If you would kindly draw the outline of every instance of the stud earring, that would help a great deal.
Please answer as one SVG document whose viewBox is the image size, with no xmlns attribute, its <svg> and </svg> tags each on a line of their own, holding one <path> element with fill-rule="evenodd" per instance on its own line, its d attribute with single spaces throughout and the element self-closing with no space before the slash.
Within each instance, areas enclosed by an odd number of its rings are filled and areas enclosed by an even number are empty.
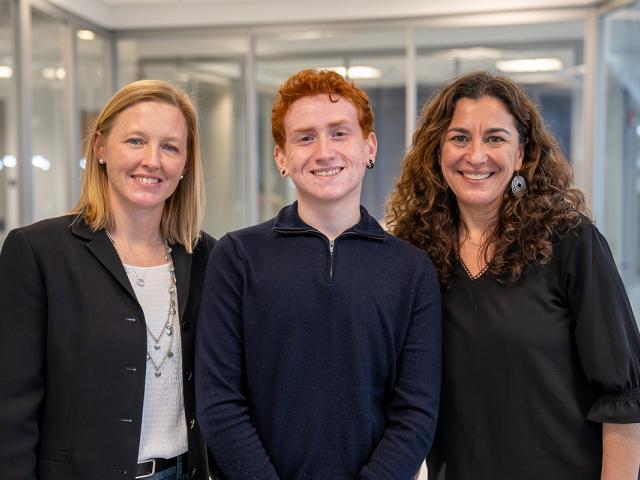
<svg viewBox="0 0 640 480">
<path fill-rule="evenodd" d="M 282 170 L 281 171 L 281 176 L 284 176 L 282 177 L 286 176 L 286 170 L 284 169 Z"/>
<path fill-rule="evenodd" d="M 511 190 L 513 195 L 521 195 L 526 189 L 526 182 L 524 178 L 516 171 L 511 183 Z"/>
<path fill-rule="evenodd" d="M 375 164 L 374 160 L 370 158 L 366 166 L 367 169 L 373 169 Z"/>
<path fill-rule="evenodd" d="M 99 158 L 98 161 L 99 164 L 103 165 L 105 164 L 105 160 L 101 158 Z"/>
<path fill-rule="evenodd" d="M 184 175 L 180 175 L 179 180 L 183 180 L 184 179 Z"/>
</svg>

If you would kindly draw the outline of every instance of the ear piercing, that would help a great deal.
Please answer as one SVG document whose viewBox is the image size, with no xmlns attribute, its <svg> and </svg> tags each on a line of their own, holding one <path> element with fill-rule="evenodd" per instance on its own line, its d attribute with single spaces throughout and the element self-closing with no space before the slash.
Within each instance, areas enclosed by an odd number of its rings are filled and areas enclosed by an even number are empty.
<svg viewBox="0 0 640 480">
<path fill-rule="evenodd" d="M 103 165 L 105 164 L 105 160 L 101 158 L 99 158 L 98 161 L 99 164 Z"/>
<path fill-rule="evenodd" d="M 375 161 L 373 159 L 369 159 L 369 160 L 366 166 L 367 169 L 373 169 L 375 164 Z"/>
</svg>

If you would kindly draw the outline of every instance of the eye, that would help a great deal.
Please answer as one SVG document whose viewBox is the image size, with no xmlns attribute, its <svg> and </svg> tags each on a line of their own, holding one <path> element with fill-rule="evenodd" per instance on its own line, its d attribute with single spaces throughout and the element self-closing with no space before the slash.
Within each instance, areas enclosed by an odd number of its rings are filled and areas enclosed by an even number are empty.
<svg viewBox="0 0 640 480">
<path fill-rule="evenodd" d="M 493 145 L 499 144 L 504 142 L 505 140 L 504 138 L 496 135 L 492 135 L 492 136 L 487 137 L 485 141 L 490 144 L 495 144 Z"/>
<path fill-rule="evenodd" d="M 467 143 L 468 139 L 466 135 L 460 134 L 459 134 L 451 137 L 450 138 L 451 141 L 458 144 L 462 144 Z"/>
<path fill-rule="evenodd" d="M 179 153 L 179 148 L 176 146 L 172 144 L 166 144 L 162 146 L 164 149 L 174 153 Z"/>
<path fill-rule="evenodd" d="M 306 134 L 305 134 L 297 137 L 295 141 L 297 143 L 308 143 L 312 141 L 313 140 L 313 136 Z"/>
<path fill-rule="evenodd" d="M 126 143 L 128 143 L 132 145 L 143 145 L 144 141 L 140 138 L 134 137 L 126 140 Z"/>
<path fill-rule="evenodd" d="M 349 131 L 342 129 L 334 132 L 334 137 L 344 137 L 349 135 Z"/>
</svg>

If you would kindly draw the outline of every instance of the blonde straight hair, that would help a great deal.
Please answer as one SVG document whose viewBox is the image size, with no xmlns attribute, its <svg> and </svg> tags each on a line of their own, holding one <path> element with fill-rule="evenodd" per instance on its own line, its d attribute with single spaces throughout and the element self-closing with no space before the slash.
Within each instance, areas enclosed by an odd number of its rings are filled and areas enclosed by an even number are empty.
<svg viewBox="0 0 640 480">
<path fill-rule="evenodd" d="M 165 103 L 176 107 L 183 113 L 187 128 L 187 158 L 184 176 L 173 193 L 165 203 L 160 226 L 161 233 L 171 244 L 180 243 L 190 254 L 199 238 L 205 202 L 204 182 L 201 163 L 200 144 L 197 113 L 188 95 L 182 90 L 167 82 L 156 80 L 140 80 L 126 85 L 113 95 L 97 117 L 91 130 L 85 141 L 84 151 L 86 162 L 82 177 L 80 199 L 70 213 L 82 216 L 93 231 L 113 228 L 114 220 L 109 200 L 107 175 L 104 165 L 99 164 L 96 149 L 96 143 L 100 135 L 106 138 L 120 113 L 131 106 L 140 102 L 149 101 Z"/>
</svg>

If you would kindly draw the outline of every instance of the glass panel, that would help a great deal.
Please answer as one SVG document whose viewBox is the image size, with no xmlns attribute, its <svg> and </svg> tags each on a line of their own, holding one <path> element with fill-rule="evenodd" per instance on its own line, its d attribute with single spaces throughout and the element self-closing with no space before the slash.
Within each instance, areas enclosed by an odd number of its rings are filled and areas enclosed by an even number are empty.
<svg viewBox="0 0 640 480">
<path fill-rule="evenodd" d="M 598 218 L 598 224 L 608 239 L 634 309 L 636 319 L 640 321 L 640 51 L 637 46 L 640 35 L 640 1 L 631 6 L 608 14 L 604 19 L 604 58 L 606 70 L 606 102 L 604 158 L 598 161 L 605 162 L 602 170 L 604 173 L 603 218 Z"/>
<path fill-rule="evenodd" d="M 582 48 L 584 29 L 582 22 L 559 22 L 553 24 L 511 25 L 453 28 L 430 28 L 417 31 L 418 56 L 417 61 L 418 95 L 419 109 L 445 81 L 458 75 L 476 70 L 483 70 L 507 76 L 520 83 L 541 109 L 543 117 L 560 143 L 566 156 L 573 164 L 576 171 L 576 180 L 581 187 L 583 159 L 582 88 L 583 77 Z"/>
<path fill-rule="evenodd" d="M 13 49 L 13 38 L 14 34 L 12 21 L 11 2 L 0 1 L 0 246 L 8 231 L 19 225 L 18 171 L 16 164 L 17 139 L 15 105 L 16 95 L 15 72 L 15 57 Z"/>
<path fill-rule="evenodd" d="M 295 199 L 295 191 L 290 181 L 281 178 L 273 161 L 273 144 L 270 127 L 271 103 L 280 83 L 293 73 L 306 68 L 339 68 L 368 93 L 374 111 L 375 121 L 374 129 L 378 138 L 378 151 L 376 168 L 366 172 L 361 201 L 373 215 L 380 219 L 384 214 L 384 203 L 393 186 L 394 179 L 400 172 L 404 150 L 405 126 L 405 36 L 403 31 L 354 31 L 309 30 L 302 32 L 289 32 L 257 38 L 258 63 L 257 68 L 257 80 L 259 92 L 259 120 L 260 130 L 259 141 L 260 163 L 260 219 L 267 219 L 275 215 L 281 207 Z M 364 73 L 353 67 L 370 67 Z"/>
<path fill-rule="evenodd" d="M 199 112 L 202 147 L 202 156 L 207 198 L 204 226 L 205 230 L 217 237 L 231 230 L 246 226 L 248 217 L 245 206 L 247 172 L 247 154 L 246 149 L 244 56 L 247 50 L 247 43 L 244 37 L 223 38 L 186 36 L 182 38 L 172 34 L 170 41 L 163 39 L 128 39 L 118 42 L 119 76 L 119 86 L 137 79 L 152 78 L 170 81 L 189 92 Z"/>
<path fill-rule="evenodd" d="M 34 220 L 60 215 L 69 208 L 68 187 L 68 167 L 69 151 L 64 121 L 61 112 L 65 112 L 65 79 L 67 74 L 63 59 L 65 27 L 62 22 L 34 10 L 32 14 L 32 72 L 33 94 L 32 129 L 33 206 Z"/>
<path fill-rule="evenodd" d="M 78 118 L 78 123 L 80 131 L 80 139 L 84 140 L 88 134 L 95 118 L 110 95 L 107 86 L 105 67 L 106 63 L 106 55 L 108 51 L 108 44 L 106 40 L 89 30 L 77 30 L 76 35 L 76 79 Z M 81 170 L 84 166 L 82 143 L 75 152 L 74 171 L 76 190 L 74 194 L 73 203 L 77 201 Z"/>
</svg>

